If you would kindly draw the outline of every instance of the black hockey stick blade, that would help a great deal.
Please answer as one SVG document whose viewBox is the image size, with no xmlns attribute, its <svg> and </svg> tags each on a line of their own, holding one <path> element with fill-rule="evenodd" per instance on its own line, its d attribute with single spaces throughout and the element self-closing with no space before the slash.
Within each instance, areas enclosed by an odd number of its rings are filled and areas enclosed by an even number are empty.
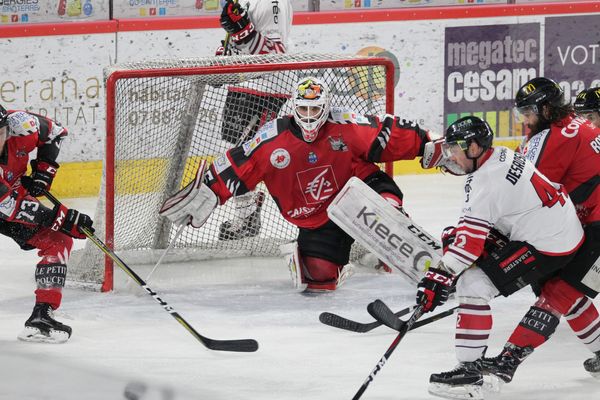
<svg viewBox="0 0 600 400">
<path fill-rule="evenodd" d="M 371 316 L 372 316 L 378 321 L 394 330 L 399 331 L 402 329 L 405 323 L 397 317 L 389 307 L 381 300 L 377 299 L 371 303 L 367 306 L 367 310 Z"/>
<path fill-rule="evenodd" d="M 345 318 L 336 314 L 328 312 L 322 312 L 319 317 L 319 321 L 324 324 L 336 328 L 361 333 L 366 333 L 382 325 L 382 323 L 378 321 L 374 321 L 370 323 L 363 323 Z M 416 305 L 406 308 L 394 313 L 399 318 L 413 311 L 416 307 Z"/>
</svg>

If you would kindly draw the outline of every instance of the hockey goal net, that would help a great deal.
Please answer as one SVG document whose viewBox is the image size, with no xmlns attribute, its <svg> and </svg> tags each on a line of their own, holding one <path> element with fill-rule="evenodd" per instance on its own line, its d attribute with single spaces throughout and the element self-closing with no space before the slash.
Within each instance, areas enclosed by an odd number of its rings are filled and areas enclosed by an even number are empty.
<svg viewBox="0 0 600 400">
<path fill-rule="evenodd" d="M 393 111 L 394 66 L 384 58 L 298 54 L 283 55 L 215 57 L 179 60 L 162 60 L 118 65 L 105 69 L 107 101 L 106 120 L 106 154 L 100 196 L 94 220 L 97 235 L 128 264 L 153 263 L 175 237 L 176 229 L 157 213 L 164 199 L 192 180 L 201 159 L 211 160 L 233 146 L 251 138 L 261 125 L 279 115 L 291 114 L 291 106 L 287 100 L 295 82 L 304 76 L 318 76 L 330 86 L 333 105 L 346 107 L 362 114 L 380 114 Z M 294 240 L 298 230 L 282 218 L 274 201 L 267 194 L 261 213 L 261 228 L 256 236 L 235 240 L 219 240 L 218 235 L 221 223 L 234 219 L 232 200 L 218 208 L 201 229 L 185 228 L 173 243 L 165 262 L 243 256 L 279 256 L 279 244 Z M 113 283 L 112 262 L 88 241 L 86 248 L 75 253 L 70 264 L 69 276 L 71 280 L 101 285 L 103 291 L 111 290 Z M 352 259 L 359 257 L 362 250 L 353 249 Z M 261 184 L 257 189 L 266 193 L 266 188 Z"/>
</svg>

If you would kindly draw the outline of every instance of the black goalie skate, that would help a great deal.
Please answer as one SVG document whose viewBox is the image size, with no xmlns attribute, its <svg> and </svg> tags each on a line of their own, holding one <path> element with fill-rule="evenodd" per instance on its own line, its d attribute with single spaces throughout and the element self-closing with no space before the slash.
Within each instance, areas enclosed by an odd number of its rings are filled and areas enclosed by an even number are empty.
<svg viewBox="0 0 600 400">
<path fill-rule="evenodd" d="M 454 370 L 430 375 L 429 393 L 436 396 L 452 399 L 465 399 L 478 400 L 483 399 L 483 378 L 481 360 L 477 360 L 472 362 L 460 362 Z"/>
<path fill-rule="evenodd" d="M 66 342 L 71 336 L 72 328 L 53 319 L 53 311 L 50 305 L 46 303 L 39 303 L 34 306 L 32 314 L 29 319 L 25 322 L 25 328 L 18 336 L 18 340 L 33 342 L 62 343 Z"/>
<path fill-rule="evenodd" d="M 221 224 L 219 234 L 219 240 L 223 241 L 230 240 L 236 240 L 253 237 L 257 236 L 260 231 L 261 225 L 261 219 L 260 215 L 265 196 L 264 192 L 257 192 L 254 196 L 253 200 L 256 204 L 252 203 L 248 206 L 255 207 L 255 209 L 249 216 L 242 218 L 237 217 L 231 221 L 226 221 Z"/>
<path fill-rule="evenodd" d="M 600 379 L 600 351 L 594 353 L 595 355 L 596 356 L 588 359 L 584 362 L 584 369 L 588 372 L 594 377 L 598 379 Z"/>
</svg>

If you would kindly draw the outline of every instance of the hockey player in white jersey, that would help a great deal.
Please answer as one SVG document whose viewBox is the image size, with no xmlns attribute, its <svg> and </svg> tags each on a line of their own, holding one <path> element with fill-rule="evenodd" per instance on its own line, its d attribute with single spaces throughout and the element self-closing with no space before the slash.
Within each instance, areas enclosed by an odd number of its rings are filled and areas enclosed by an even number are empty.
<svg viewBox="0 0 600 400">
<path fill-rule="evenodd" d="M 244 0 L 237 2 L 226 0 L 219 21 L 229 37 L 229 43 L 223 43 L 217 50 L 217 55 L 254 55 L 286 53 L 293 14 L 290 0 Z M 289 97 L 289 88 L 282 88 L 279 82 L 265 77 L 257 81 L 229 87 L 224 109 L 227 116 L 223 121 L 221 132 L 222 139 L 236 146 L 247 139 L 253 137 L 259 128 L 267 122 L 277 117 L 280 110 Z M 235 215 L 232 221 L 226 221 L 220 226 L 219 240 L 235 240 L 258 235 L 260 228 L 260 214 L 265 195 L 261 192 L 253 192 L 235 198 Z"/>
<path fill-rule="evenodd" d="M 454 370 L 430 375 L 429 393 L 443 397 L 463 399 L 483 399 L 483 376 L 481 362 L 492 326 L 492 316 L 489 302 L 499 294 L 506 296 L 562 268 L 571 260 L 585 237 L 574 206 L 562 186 L 550 182 L 525 158 L 505 147 L 492 147 L 493 133 L 486 121 L 470 116 L 458 120 L 447 129 L 442 147 L 444 157 L 452 163 L 454 174 L 468 175 L 465 184 L 465 199 L 461 218 L 453 234 L 454 240 L 448 246 L 440 262 L 428 271 L 418 286 L 417 301 L 430 311 L 447 300 L 452 285 L 456 283 L 456 292 L 460 307 L 457 317 L 455 349 L 459 364 Z M 484 255 L 486 239 L 492 227 L 510 239 L 504 247 Z M 544 313 L 531 316 L 533 323 L 545 324 Z"/>
</svg>

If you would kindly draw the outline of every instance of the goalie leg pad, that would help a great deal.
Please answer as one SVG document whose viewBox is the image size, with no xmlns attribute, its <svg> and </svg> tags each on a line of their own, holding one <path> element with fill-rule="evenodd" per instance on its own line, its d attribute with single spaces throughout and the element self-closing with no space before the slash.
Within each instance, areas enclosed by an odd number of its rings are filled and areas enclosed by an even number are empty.
<svg viewBox="0 0 600 400">
<path fill-rule="evenodd" d="M 431 265 L 435 265 L 440 260 L 442 247 L 440 243 L 408 217 L 402 213 L 358 178 L 352 177 L 328 207 L 328 216 L 342 229 L 386 264 L 395 268 L 401 272 L 412 282 L 416 284 L 421 280 L 426 269 Z"/>
<path fill-rule="evenodd" d="M 292 282 L 292 287 L 297 290 L 302 291 L 306 289 L 306 285 L 303 273 L 302 260 L 300 256 L 299 249 L 297 242 L 293 242 L 291 243 L 287 243 L 280 246 L 280 250 L 290 273 L 290 275 Z"/>
</svg>

